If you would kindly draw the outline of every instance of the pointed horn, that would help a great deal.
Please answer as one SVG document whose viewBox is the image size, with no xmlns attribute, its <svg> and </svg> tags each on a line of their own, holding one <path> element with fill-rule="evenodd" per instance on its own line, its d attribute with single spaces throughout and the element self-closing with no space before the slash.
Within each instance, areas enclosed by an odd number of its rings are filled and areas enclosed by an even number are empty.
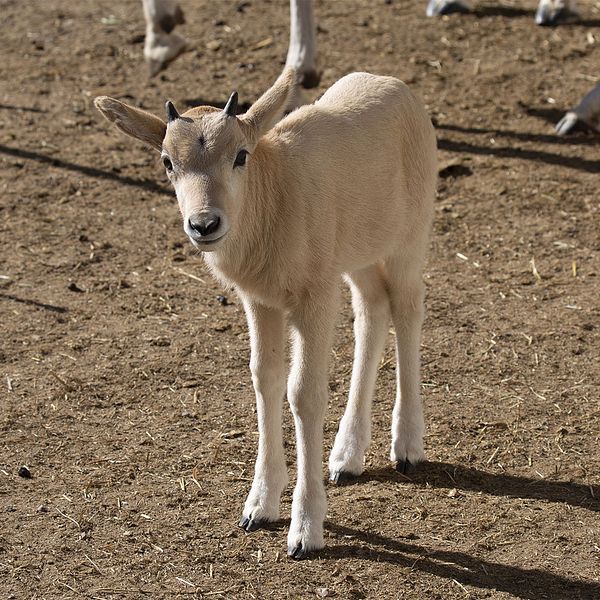
<svg viewBox="0 0 600 600">
<path fill-rule="evenodd" d="M 238 94 L 234 91 L 229 98 L 224 108 L 224 111 L 227 116 L 236 116 L 237 112 L 238 102 Z"/>
<path fill-rule="evenodd" d="M 171 101 L 167 101 L 165 107 L 166 105 L 166 109 L 168 120 L 168 122 L 171 122 L 176 119 L 180 116 L 175 107 Z"/>
</svg>

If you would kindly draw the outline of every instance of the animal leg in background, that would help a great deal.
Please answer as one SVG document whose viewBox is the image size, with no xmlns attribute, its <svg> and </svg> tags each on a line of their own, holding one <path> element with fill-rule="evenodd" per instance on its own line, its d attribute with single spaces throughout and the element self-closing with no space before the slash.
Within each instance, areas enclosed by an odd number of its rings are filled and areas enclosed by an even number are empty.
<svg viewBox="0 0 600 600">
<path fill-rule="evenodd" d="M 556 132 L 560 135 L 564 135 L 570 132 L 574 128 L 578 121 L 584 122 L 600 133 L 600 84 L 597 84 L 581 101 L 578 106 L 566 113 L 556 126 Z"/>
<path fill-rule="evenodd" d="M 144 47 L 144 56 L 149 67 L 150 75 L 154 76 L 166 67 L 172 61 L 185 51 L 187 44 L 185 39 L 173 31 L 176 26 L 185 22 L 183 13 L 176 0 L 142 0 L 146 25 L 146 33 Z"/>
<path fill-rule="evenodd" d="M 535 22 L 539 25 L 556 25 L 561 23 L 570 22 L 579 18 L 580 14 L 577 8 L 575 0 L 540 0 L 535 16 Z"/>
<path fill-rule="evenodd" d="M 539 25 L 555 25 L 565 22 L 569 22 L 579 17 L 579 13 L 576 4 L 576 0 L 540 0 L 535 16 L 535 22 Z M 430 0 L 427 6 L 426 13 L 429 17 L 446 15 L 459 12 L 463 13 L 472 12 L 473 9 L 470 0 Z"/>
<path fill-rule="evenodd" d="M 299 83 L 306 89 L 316 88 L 321 80 L 316 68 L 316 35 L 312 0 L 290 0 L 290 36 L 289 47 L 285 66 L 295 69 L 300 74 Z"/>
<path fill-rule="evenodd" d="M 183 13 L 176 0 L 142 0 L 146 25 L 146 33 L 144 49 L 144 56 L 149 66 L 151 76 L 155 75 L 186 50 L 188 43 L 183 37 L 174 32 L 175 27 L 186 22 Z M 321 78 L 316 68 L 316 39 L 312 0 L 290 0 L 290 37 L 286 65 L 298 71 L 301 85 L 306 89 L 317 87 Z M 298 106 L 304 103 L 304 98 L 298 98 L 291 105 Z"/>
</svg>

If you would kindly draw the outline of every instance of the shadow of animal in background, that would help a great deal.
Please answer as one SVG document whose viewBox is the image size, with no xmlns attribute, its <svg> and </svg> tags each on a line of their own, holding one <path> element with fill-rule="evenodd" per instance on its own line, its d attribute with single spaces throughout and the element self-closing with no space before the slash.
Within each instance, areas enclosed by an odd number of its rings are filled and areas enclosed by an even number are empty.
<svg viewBox="0 0 600 600">
<path fill-rule="evenodd" d="M 497 139 L 507 138 L 521 141 L 552 144 L 557 145 L 572 146 L 577 145 L 598 147 L 598 132 L 580 121 L 571 132 L 579 132 L 580 135 L 565 137 L 557 136 L 556 134 L 525 132 L 495 128 L 475 127 L 463 126 L 448 124 L 435 124 L 436 130 L 448 131 L 473 135 L 482 135 L 491 136 Z M 560 111 L 556 109 L 534 109 L 527 113 L 536 117 L 541 118 L 550 123 L 554 122 L 555 118 L 563 115 L 565 111 Z"/>
<path fill-rule="evenodd" d="M 114 172 L 100 169 L 63 160 L 40 153 L 4 145 L 0 143 L 0 154 L 5 154 L 24 159 L 31 160 L 58 168 L 81 173 L 94 178 L 107 179 L 115 181 L 128 186 L 138 187 L 153 192 L 171 195 L 171 191 L 151 180 L 145 179 L 139 179 L 120 175 Z"/>
<path fill-rule="evenodd" d="M 533 150 L 520 148 L 476 145 L 468 142 L 461 142 L 442 138 L 438 138 L 438 149 L 446 151 L 480 155 L 493 156 L 504 158 L 511 158 L 534 161 L 581 171 L 592 173 L 600 173 L 600 160 L 590 160 L 575 156 L 566 156 L 559 154 L 538 150 Z"/>
</svg>

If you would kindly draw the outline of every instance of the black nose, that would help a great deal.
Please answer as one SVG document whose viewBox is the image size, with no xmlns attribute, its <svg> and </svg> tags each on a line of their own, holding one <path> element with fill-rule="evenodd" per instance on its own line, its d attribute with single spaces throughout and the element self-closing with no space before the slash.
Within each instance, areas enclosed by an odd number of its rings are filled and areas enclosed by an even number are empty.
<svg viewBox="0 0 600 600">
<path fill-rule="evenodd" d="M 200 234 L 200 236 L 207 236 L 214 232 L 219 228 L 220 222 L 220 216 L 208 216 L 201 218 L 189 218 L 188 222 L 191 229 L 196 232 Z"/>
</svg>

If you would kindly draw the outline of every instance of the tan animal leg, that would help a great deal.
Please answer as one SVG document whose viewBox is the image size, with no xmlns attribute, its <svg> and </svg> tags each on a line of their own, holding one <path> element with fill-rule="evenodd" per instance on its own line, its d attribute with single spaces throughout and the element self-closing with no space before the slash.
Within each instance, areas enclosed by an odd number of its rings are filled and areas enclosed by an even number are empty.
<svg viewBox="0 0 600 600">
<path fill-rule="evenodd" d="M 419 386 L 420 356 L 420 338 L 424 311 L 423 307 L 424 287 L 421 278 L 421 265 L 388 258 L 386 262 L 388 288 L 392 314 L 396 335 L 397 373 L 397 394 L 392 417 L 392 443 L 390 457 L 396 464 L 397 470 L 404 473 L 425 457 L 423 446 L 424 420 Z"/>
<path fill-rule="evenodd" d="M 246 500 L 240 524 L 247 531 L 253 531 L 266 524 L 279 519 L 279 506 L 281 494 L 287 483 L 288 479 L 284 455 L 282 432 L 282 406 L 286 382 L 285 348 L 286 342 L 284 316 L 281 310 L 270 308 L 244 298 L 244 304 L 248 320 L 251 344 L 251 360 L 250 365 L 256 396 L 259 439 L 253 484 Z"/>
<path fill-rule="evenodd" d="M 326 497 L 323 482 L 322 460 L 323 452 L 323 426 L 328 394 L 328 363 L 332 342 L 335 319 L 339 304 L 339 290 L 332 289 L 311 297 L 305 297 L 296 310 L 289 316 L 292 332 L 292 364 L 288 384 L 288 398 L 295 422 L 297 454 L 297 481 L 293 496 L 291 520 L 288 536 L 288 555 L 296 559 L 305 557 L 310 551 L 320 549 L 324 546 L 323 533 L 323 523 L 326 511 Z"/>
<path fill-rule="evenodd" d="M 379 361 L 385 345 L 390 319 L 390 305 L 379 265 L 375 265 L 344 276 L 351 287 L 354 316 L 355 347 L 353 369 L 348 403 L 337 433 L 329 461 L 330 480 L 336 482 L 362 474 L 363 469 L 364 455 L 370 443 L 371 435 L 371 407 Z"/>
</svg>

